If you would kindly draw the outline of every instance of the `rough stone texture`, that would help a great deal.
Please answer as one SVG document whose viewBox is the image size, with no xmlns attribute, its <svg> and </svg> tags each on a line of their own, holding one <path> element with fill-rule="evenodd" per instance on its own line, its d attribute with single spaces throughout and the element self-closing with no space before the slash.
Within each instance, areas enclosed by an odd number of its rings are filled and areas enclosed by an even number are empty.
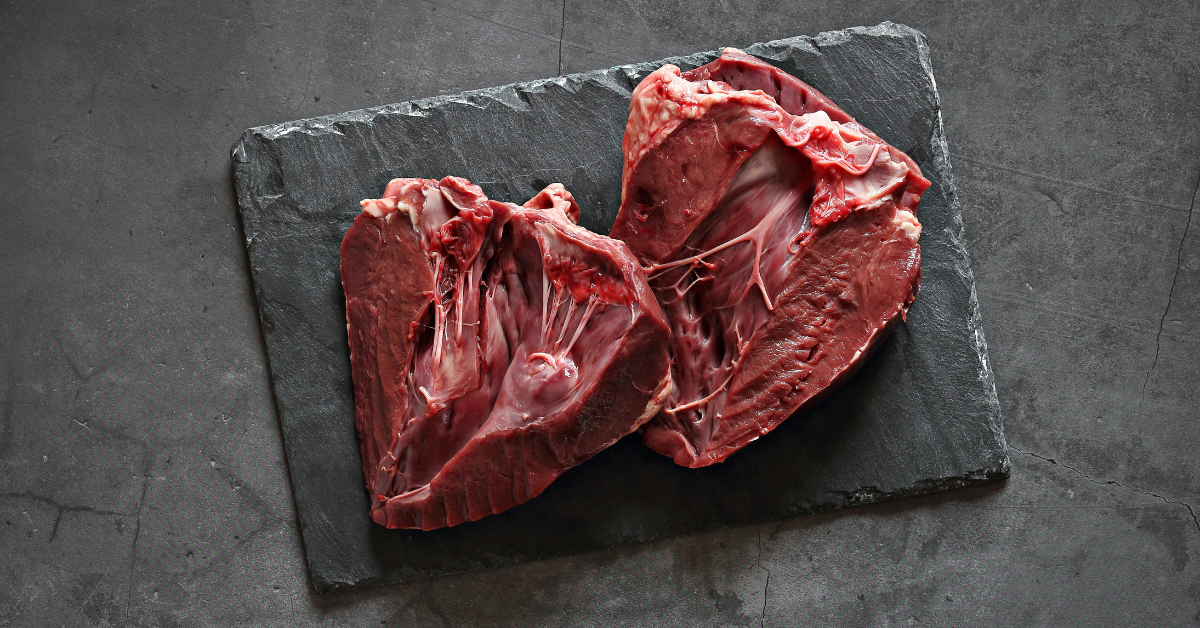
<svg viewBox="0 0 1200 628">
<path fill-rule="evenodd" d="M 491 198 L 521 203 L 550 182 L 563 182 L 581 204 L 580 223 L 602 234 L 610 230 L 620 203 L 621 145 L 631 90 L 662 61 L 251 129 L 232 149 L 233 169 L 302 537 L 314 586 L 321 593 L 392 581 L 404 581 L 654 540 L 678 534 L 822 511 L 1003 479 L 1010 466 L 962 233 L 927 47 L 918 31 L 889 24 L 759 44 L 746 49 L 809 81 L 876 133 L 913 157 L 933 184 L 920 201 L 923 286 L 907 318 L 849 383 L 814 410 L 800 415 L 721 465 L 688 471 L 647 450 L 635 435 L 586 463 L 525 506 L 453 529 L 430 532 L 382 530 L 368 520 L 369 496 L 362 486 L 338 252 L 363 197 L 374 197 L 396 175 L 435 178 L 448 172 L 477 182 Z M 713 60 L 717 51 L 669 59 L 686 70 Z"/>
<path fill-rule="evenodd" d="M 0 625 L 581 625 L 1015 625 L 1195 625 L 1200 609 L 1200 531 L 1191 512 L 1200 506 L 1200 473 L 1192 454 L 1198 435 L 1200 238 L 1193 208 L 1200 167 L 1200 7 L 1190 2 L 915 3 L 908 0 L 739 4 L 704 1 L 681 6 L 607 0 L 585 4 L 433 3 L 11 3 L 0 5 L 0 204 L 7 222 L 0 236 L 0 331 Z M 929 40 L 1013 465 L 1005 483 L 343 595 L 314 596 L 309 588 L 229 172 L 227 148 L 246 127 L 521 81 L 572 72 L 884 21 L 909 23 Z"/>
</svg>

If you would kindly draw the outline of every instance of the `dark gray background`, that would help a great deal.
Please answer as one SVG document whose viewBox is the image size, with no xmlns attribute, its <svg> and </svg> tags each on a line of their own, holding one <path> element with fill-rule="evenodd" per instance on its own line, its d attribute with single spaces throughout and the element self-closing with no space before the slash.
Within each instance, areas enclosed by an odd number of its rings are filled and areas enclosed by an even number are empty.
<svg viewBox="0 0 1200 628">
<path fill-rule="evenodd" d="M 111 4 L 9 3 L 0 6 L 0 261 L 0 466 L 0 622 L 16 625 L 369 625 L 909 624 L 1041 624 L 1188 625 L 1200 621 L 1200 552 L 1197 382 L 1200 378 L 1200 227 L 1190 227 L 1200 169 L 1200 6 L 1193 3 L 781 3 L 731 9 L 732 3 L 695 3 L 686 7 L 570 0 L 533 9 L 512 1 L 493 5 L 178 3 Z M 245 127 L 690 52 L 889 20 L 913 25 L 928 36 L 1013 463 L 1013 477 L 1005 484 L 320 599 L 307 583 L 229 175 L 227 148 Z"/>
</svg>

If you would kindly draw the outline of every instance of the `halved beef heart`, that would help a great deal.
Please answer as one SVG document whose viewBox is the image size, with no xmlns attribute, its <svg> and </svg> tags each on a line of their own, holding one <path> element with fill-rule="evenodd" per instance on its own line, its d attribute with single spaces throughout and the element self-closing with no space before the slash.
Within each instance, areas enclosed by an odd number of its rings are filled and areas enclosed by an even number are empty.
<svg viewBox="0 0 1200 628">
<path fill-rule="evenodd" d="M 634 91 L 625 135 L 622 204 L 611 236 L 625 241 L 641 262 L 671 326 L 674 389 L 658 416 L 642 430 L 648 446 L 686 466 L 699 467 L 722 461 L 849 377 L 904 314 L 916 295 L 920 279 L 919 224 L 915 216 L 919 196 L 929 185 L 914 161 L 858 123 L 812 87 L 754 57 L 729 48 L 715 62 L 684 73 L 670 64 L 647 76 Z"/>
<path fill-rule="evenodd" d="M 488 200 L 479 188 L 460 178 L 448 177 L 441 180 L 395 179 L 379 200 L 368 200 L 343 240 L 341 274 L 346 302 L 357 425 L 373 521 L 391 528 L 438 529 L 503 511 L 539 495 L 555 478 L 636 429 L 656 414 L 671 386 L 668 355 L 669 328 L 634 257 L 624 244 L 577 227 L 578 207 L 563 186 L 554 183 L 522 207 Z"/>
</svg>

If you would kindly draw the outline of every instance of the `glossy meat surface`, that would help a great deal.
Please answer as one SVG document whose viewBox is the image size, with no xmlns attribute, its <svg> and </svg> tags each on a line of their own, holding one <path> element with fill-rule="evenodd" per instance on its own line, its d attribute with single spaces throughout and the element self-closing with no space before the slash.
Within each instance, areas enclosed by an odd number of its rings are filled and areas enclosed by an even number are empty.
<svg viewBox="0 0 1200 628">
<path fill-rule="evenodd" d="M 360 435 L 366 484 L 373 497 L 371 517 L 385 527 L 433 529 L 501 512 L 536 496 L 558 476 L 639 427 L 656 413 L 670 387 L 667 325 L 635 259 L 624 244 L 577 227 L 578 207 L 565 188 L 555 183 L 521 207 L 487 199 L 479 188 L 462 179 L 447 177 L 441 180 L 403 179 L 392 180 L 381 199 L 368 200 L 343 241 L 341 274 L 345 294 L 355 396 L 355 422 Z"/>
<path fill-rule="evenodd" d="M 640 260 L 672 328 L 672 371 L 675 385 L 659 415 L 642 430 L 645 443 L 682 465 L 696 467 L 720 462 L 850 376 L 904 314 L 918 291 L 920 275 L 919 223 L 914 215 L 921 194 L 929 184 L 911 159 L 863 127 L 813 88 L 754 57 L 729 49 L 714 62 L 686 73 L 669 64 L 648 76 L 634 91 L 625 138 L 622 206 L 610 235 L 626 242 Z"/>
</svg>

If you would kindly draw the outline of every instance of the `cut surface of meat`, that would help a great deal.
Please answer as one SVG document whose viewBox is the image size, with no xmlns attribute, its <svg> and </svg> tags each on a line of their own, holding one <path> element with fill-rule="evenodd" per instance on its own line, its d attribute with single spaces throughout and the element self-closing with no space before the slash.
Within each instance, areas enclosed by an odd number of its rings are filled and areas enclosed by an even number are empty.
<svg viewBox="0 0 1200 628">
<path fill-rule="evenodd" d="M 430 529 L 457 524 L 506 510 L 538 495 L 560 474 L 632 432 L 655 415 L 671 388 L 668 353 L 669 327 L 634 257 L 625 244 L 578 227 L 578 205 L 560 184 L 551 185 L 521 207 L 487 199 L 479 188 L 463 179 L 448 177 L 441 180 L 397 179 L 388 184 L 382 198 L 363 201 L 363 210 L 347 233 L 341 247 L 341 276 L 345 295 L 357 424 L 373 521 L 387 527 Z"/>
<path fill-rule="evenodd" d="M 633 92 L 625 137 L 622 203 L 611 236 L 626 242 L 642 264 L 672 329 L 671 351 L 674 386 L 659 414 L 643 428 L 643 439 L 651 448 L 688 467 L 719 463 L 852 375 L 907 311 L 920 284 L 920 225 L 915 215 L 921 193 L 930 185 L 912 160 L 861 125 L 812 87 L 752 56 L 727 48 L 716 61 L 684 73 L 669 64 L 647 76 Z"/>
</svg>

